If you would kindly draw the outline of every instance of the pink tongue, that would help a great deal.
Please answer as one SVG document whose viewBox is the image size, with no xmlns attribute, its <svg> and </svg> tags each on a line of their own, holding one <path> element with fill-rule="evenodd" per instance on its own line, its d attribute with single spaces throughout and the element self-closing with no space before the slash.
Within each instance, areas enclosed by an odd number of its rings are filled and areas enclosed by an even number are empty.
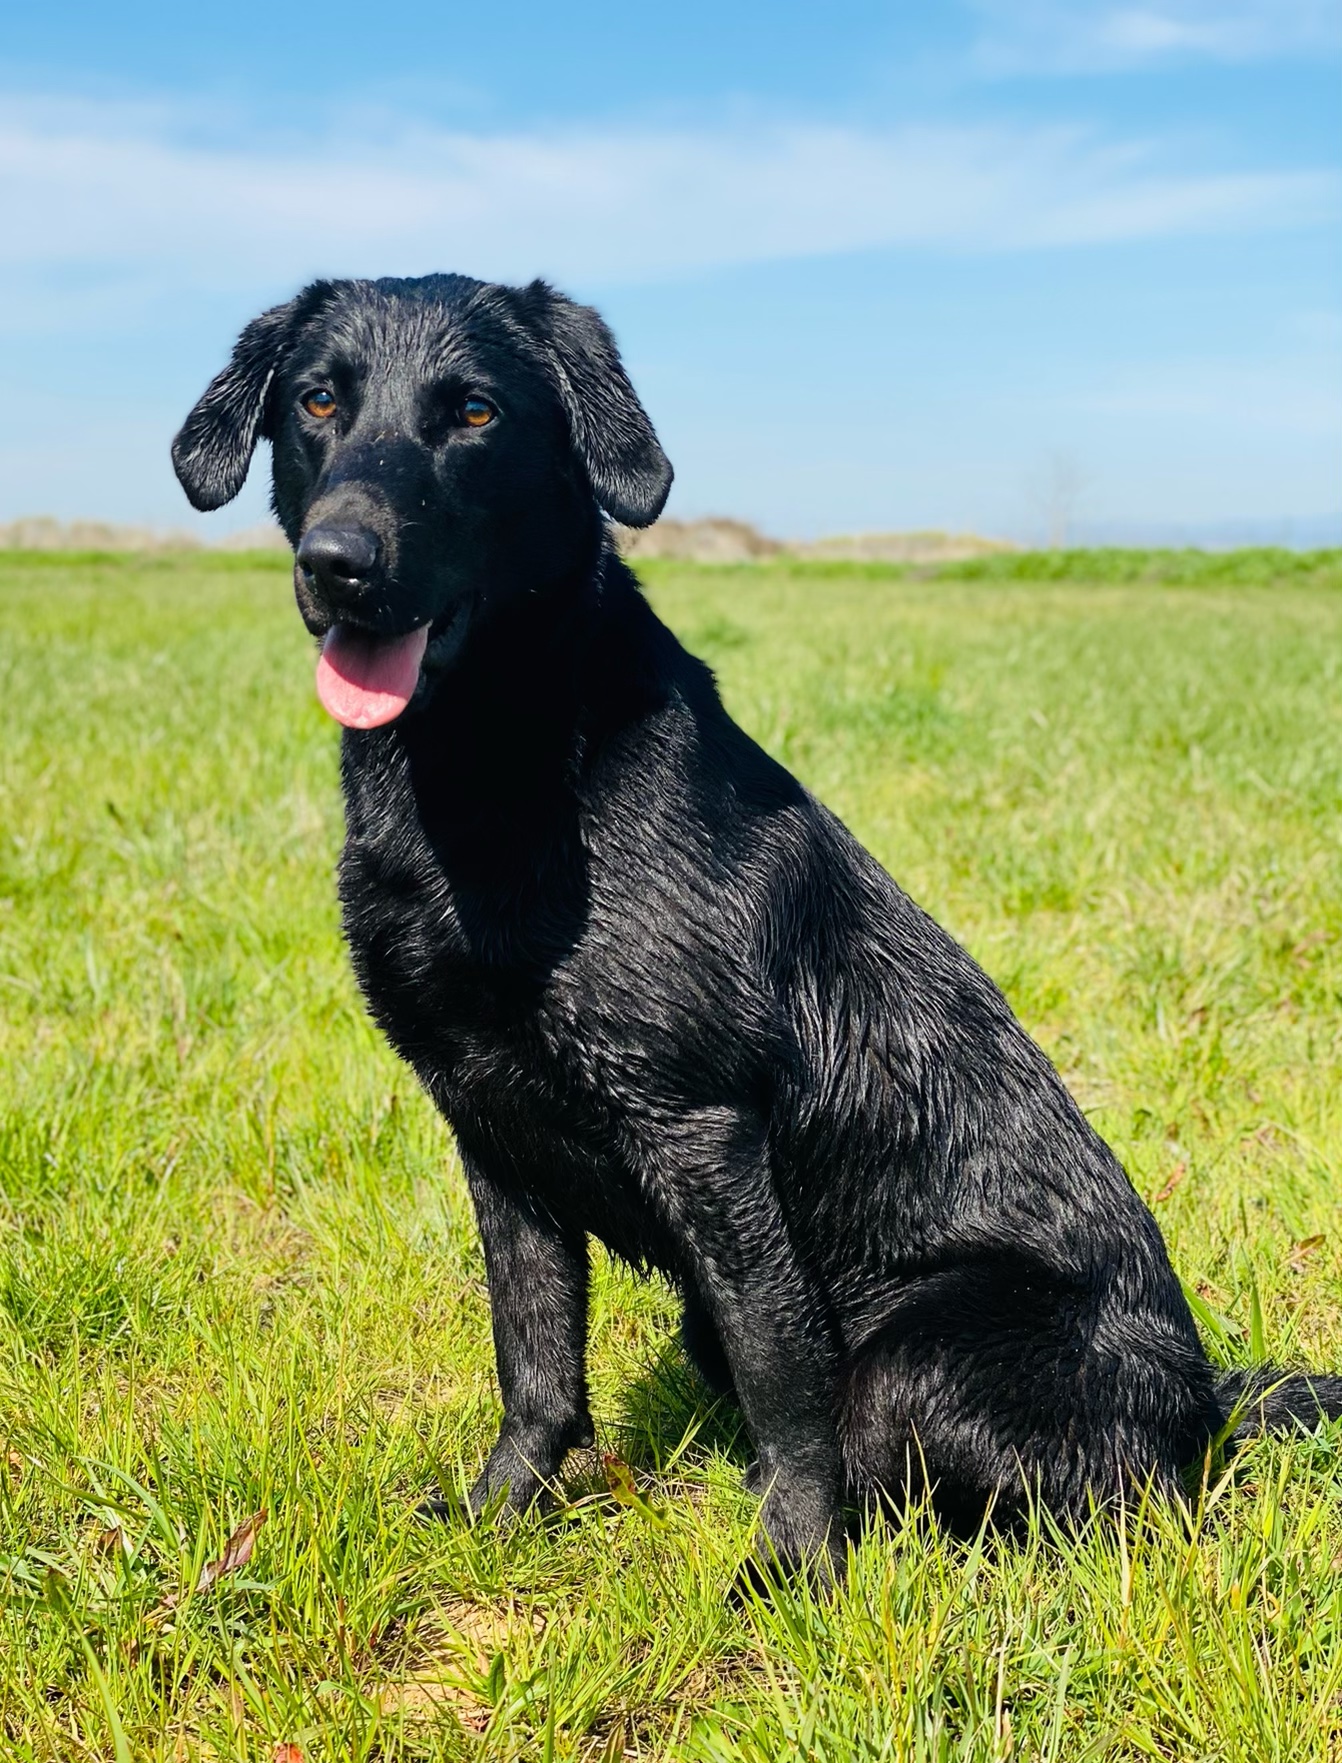
<svg viewBox="0 0 1342 1763">
<path fill-rule="evenodd" d="M 379 637 L 337 623 L 325 636 L 316 671 L 316 690 L 322 705 L 333 718 L 349 728 L 368 729 L 390 722 L 403 712 L 415 690 L 428 638 L 427 624 L 399 637 Z"/>
</svg>

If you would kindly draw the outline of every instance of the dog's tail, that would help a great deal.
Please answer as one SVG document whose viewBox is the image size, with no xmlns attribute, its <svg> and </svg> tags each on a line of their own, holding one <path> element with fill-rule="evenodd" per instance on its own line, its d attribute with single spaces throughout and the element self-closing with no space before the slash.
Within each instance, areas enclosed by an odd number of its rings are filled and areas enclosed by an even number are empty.
<svg viewBox="0 0 1342 1763">
<path fill-rule="evenodd" d="M 1224 1373 L 1216 1382 L 1216 1394 L 1224 1414 L 1233 1424 L 1230 1439 L 1236 1444 L 1264 1433 L 1287 1433 L 1302 1429 L 1311 1430 L 1321 1422 L 1342 1418 L 1342 1376 L 1310 1373 L 1286 1373 L 1269 1365 Z"/>
</svg>

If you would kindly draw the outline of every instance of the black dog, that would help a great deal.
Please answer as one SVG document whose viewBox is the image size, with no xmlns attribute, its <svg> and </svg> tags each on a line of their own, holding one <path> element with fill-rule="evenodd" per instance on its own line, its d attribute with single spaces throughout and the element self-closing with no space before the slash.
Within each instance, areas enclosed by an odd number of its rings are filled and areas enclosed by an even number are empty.
<svg viewBox="0 0 1342 1763">
<path fill-rule="evenodd" d="M 471 1500 L 523 1506 L 541 1494 L 569 1449 L 592 1441 L 585 1372 L 588 1233 L 683 1293 L 685 1344 L 709 1383 L 738 1397 L 754 1445 L 768 1544 L 788 1564 L 837 1548 L 843 1503 L 926 1488 L 952 1523 L 1019 1514 L 1033 1497 L 1073 1518 L 1148 1482 L 1173 1492 L 1238 1401 L 1264 1425 L 1342 1413 L 1342 1379 L 1213 1375 L 1153 1218 L 992 983 L 799 784 L 730 721 L 708 671 L 660 624 L 611 546 L 602 512 L 634 526 L 657 518 L 672 474 L 600 318 L 538 282 L 517 290 L 456 277 L 318 284 L 252 322 L 174 442 L 174 464 L 193 504 L 214 509 L 237 494 L 259 435 L 274 442 L 274 507 L 296 551 L 296 596 L 308 630 L 323 640 L 317 686 L 341 722 L 348 834 L 339 876 L 346 931 L 368 1005 L 455 1130 L 484 1239 L 505 1420 Z"/>
</svg>

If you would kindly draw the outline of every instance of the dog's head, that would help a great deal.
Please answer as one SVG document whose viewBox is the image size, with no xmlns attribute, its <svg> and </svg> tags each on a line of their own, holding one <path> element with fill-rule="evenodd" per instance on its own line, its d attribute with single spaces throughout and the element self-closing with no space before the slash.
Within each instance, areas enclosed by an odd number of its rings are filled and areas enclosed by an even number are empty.
<svg viewBox="0 0 1342 1763">
<path fill-rule="evenodd" d="M 172 446 L 177 475 L 194 507 L 213 510 L 231 500 L 242 486 L 258 437 L 273 442 L 273 504 L 295 552 L 295 593 L 306 625 L 323 643 L 317 685 L 328 710 L 348 726 L 371 727 L 397 716 L 428 677 L 448 667 L 474 623 L 493 617 L 513 596 L 555 588 L 593 561 L 602 510 L 625 525 L 646 526 L 661 512 L 673 474 L 600 317 L 539 282 L 515 289 L 450 275 L 408 280 L 319 282 L 248 324 L 226 366 L 193 409 Z"/>
</svg>

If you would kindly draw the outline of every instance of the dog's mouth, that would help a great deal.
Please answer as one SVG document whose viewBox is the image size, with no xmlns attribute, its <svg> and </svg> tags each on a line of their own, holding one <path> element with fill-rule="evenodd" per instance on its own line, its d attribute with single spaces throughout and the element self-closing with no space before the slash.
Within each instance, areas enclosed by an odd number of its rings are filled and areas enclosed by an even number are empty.
<svg viewBox="0 0 1342 1763">
<path fill-rule="evenodd" d="M 341 622 L 330 627 L 323 640 L 316 671 L 317 696 L 328 713 L 344 727 L 365 730 L 391 723 L 404 712 L 420 688 L 424 674 L 440 672 L 453 660 L 463 641 L 470 618 L 470 604 L 462 601 L 444 618 L 397 635 L 383 635 Z"/>
</svg>

